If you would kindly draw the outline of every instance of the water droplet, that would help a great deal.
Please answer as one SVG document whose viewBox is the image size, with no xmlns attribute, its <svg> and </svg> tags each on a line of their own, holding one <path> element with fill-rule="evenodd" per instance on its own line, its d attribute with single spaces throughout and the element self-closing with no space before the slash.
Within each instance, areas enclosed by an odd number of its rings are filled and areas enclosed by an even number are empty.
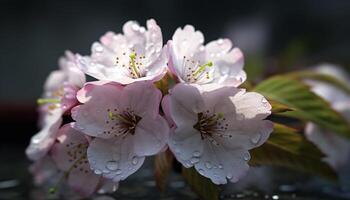
<svg viewBox="0 0 350 200">
<path fill-rule="evenodd" d="M 261 134 L 257 133 L 259 134 L 257 134 L 251 138 L 251 142 L 254 144 L 256 144 L 260 141 L 261 137 Z"/>
<path fill-rule="evenodd" d="M 194 164 L 199 162 L 199 158 L 195 157 L 192 157 L 190 160 L 191 163 Z"/>
<path fill-rule="evenodd" d="M 133 23 L 132 28 L 134 31 L 138 31 L 140 27 L 138 26 L 140 25 L 134 24 Z"/>
<path fill-rule="evenodd" d="M 268 101 L 263 97 L 261 101 L 264 106 L 266 107 L 268 105 Z"/>
<path fill-rule="evenodd" d="M 200 152 L 198 151 L 194 151 L 193 154 L 193 156 L 198 157 L 200 156 Z"/>
<path fill-rule="evenodd" d="M 144 27 L 140 27 L 139 31 L 142 33 L 146 32 L 145 31 L 145 28 Z M 152 34 L 152 37 L 156 37 L 154 35 L 156 34 Z"/>
<path fill-rule="evenodd" d="M 79 61 L 80 64 L 85 65 L 86 65 L 86 60 L 84 58 L 80 58 Z"/>
<path fill-rule="evenodd" d="M 279 198 L 279 196 L 277 195 L 273 195 L 272 198 L 274 200 L 278 200 Z"/>
<path fill-rule="evenodd" d="M 223 167 L 220 163 L 218 166 L 221 170 Z"/>
<path fill-rule="evenodd" d="M 138 163 L 138 159 L 135 155 L 132 159 L 132 164 L 135 165 Z"/>
<path fill-rule="evenodd" d="M 113 160 L 114 161 L 108 161 L 106 165 L 106 168 L 110 170 L 114 171 L 118 169 L 118 162 Z"/>
<path fill-rule="evenodd" d="M 226 177 L 229 179 L 232 179 L 233 175 L 230 173 L 228 173 Z"/>
<path fill-rule="evenodd" d="M 97 44 L 97 46 L 96 44 L 94 48 L 95 52 L 100 53 L 102 53 L 104 49 L 100 44 Z"/>
<path fill-rule="evenodd" d="M 211 169 L 212 167 L 211 163 L 208 161 L 205 163 L 206 168 Z"/>
<path fill-rule="evenodd" d="M 118 171 L 117 169 L 115 173 L 118 175 L 122 174 L 122 170 L 120 169 L 118 169 Z"/>
<path fill-rule="evenodd" d="M 202 175 L 204 175 L 204 170 L 203 169 L 199 169 L 198 172 Z"/>
<path fill-rule="evenodd" d="M 95 172 L 94 173 L 98 175 L 102 174 L 102 171 L 101 171 L 97 169 L 93 171 Z"/>
<path fill-rule="evenodd" d="M 223 39 L 219 39 L 217 42 L 218 45 L 222 45 L 223 43 Z"/>
<path fill-rule="evenodd" d="M 247 152 L 246 152 L 243 157 L 245 161 L 249 161 L 251 157 L 249 153 Z"/>
<path fill-rule="evenodd" d="M 200 51 L 204 51 L 205 49 L 204 45 L 203 47 L 202 45 L 199 49 Z"/>
</svg>

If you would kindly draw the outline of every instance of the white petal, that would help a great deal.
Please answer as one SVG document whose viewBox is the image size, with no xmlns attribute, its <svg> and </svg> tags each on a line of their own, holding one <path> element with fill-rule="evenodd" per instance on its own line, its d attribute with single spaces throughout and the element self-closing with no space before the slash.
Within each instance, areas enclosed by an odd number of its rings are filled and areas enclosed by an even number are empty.
<svg viewBox="0 0 350 200">
<path fill-rule="evenodd" d="M 197 88 L 193 86 L 186 84 L 177 84 L 174 88 L 169 91 L 170 103 L 170 112 L 173 119 L 175 123 L 178 127 L 188 124 L 192 126 L 197 122 L 197 114 L 205 109 L 204 102 Z"/>
<path fill-rule="evenodd" d="M 196 130 L 192 128 L 192 126 L 182 126 L 175 129 L 174 133 L 170 135 L 168 145 L 171 150 L 179 162 L 181 162 L 186 168 L 193 166 L 197 161 L 198 163 L 198 158 L 201 154 L 202 156 L 204 142 L 201 137 L 200 133 Z"/>
<path fill-rule="evenodd" d="M 104 139 L 96 138 L 90 143 L 88 150 L 88 158 L 90 165 L 97 175 L 102 173 L 104 177 L 109 179 L 113 179 L 113 181 L 118 182 L 125 179 L 129 176 L 134 173 L 140 168 L 143 163 L 145 158 L 142 156 L 137 156 L 134 150 L 134 141 L 128 137 L 123 138 L 119 137 L 119 138 L 108 139 Z"/>
<path fill-rule="evenodd" d="M 271 114 L 271 106 L 264 96 L 260 94 L 253 92 L 249 92 L 245 93 L 241 92 L 233 97 L 231 97 L 231 99 L 234 104 L 236 108 L 237 115 L 241 115 L 245 119 L 264 119 Z"/>
<path fill-rule="evenodd" d="M 55 110 L 47 114 L 44 118 L 44 126 L 41 131 L 32 137 L 31 140 L 30 144 L 26 150 L 26 155 L 32 160 L 37 160 L 44 157 L 47 153 L 55 141 L 58 130 L 62 122 L 62 113 L 60 109 L 55 109 Z"/>
<path fill-rule="evenodd" d="M 226 149 L 222 146 L 218 145 L 214 145 L 207 141 L 203 149 L 204 149 L 203 153 L 199 159 L 199 162 L 195 166 L 196 170 L 201 174 L 206 177 L 211 179 L 215 184 L 226 184 L 228 178 L 232 182 L 236 182 L 245 175 L 249 168 L 248 163 L 247 163 L 250 158 L 249 151 L 241 149 L 231 150 Z"/>
<path fill-rule="evenodd" d="M 135 133 L 132 137 L 135 141 L 134 140 L 135 146 L 135 153 L 140 156 L 147 156 L 154 155 L 158 153 L 165 147 L 168 140 L 169 131 L 169 127 L 166 121 L 163 117 L 159 116 L 153 118 L 149 116 L 141 119 L 136 128 Z"/>
</svg>

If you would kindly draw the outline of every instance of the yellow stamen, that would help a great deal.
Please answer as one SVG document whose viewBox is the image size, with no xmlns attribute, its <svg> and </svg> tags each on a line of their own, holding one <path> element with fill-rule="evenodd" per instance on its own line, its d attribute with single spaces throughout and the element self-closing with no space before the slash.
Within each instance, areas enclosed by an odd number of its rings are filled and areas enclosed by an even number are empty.
<svg viewBox="0 0 350 200">
<path fill-rule="evenodd" d="M 37 100 L 37 104 L 41 105 L 51 103 L 60 103 L 60 100 L 59 99 L 49 98 L 40 98 L 38 99 Z"/>
<path fill-rule="evenodd" d="M 197 71 L 195 71 L 192 75 L 195 77 L 202 72 L 208 67 L 209 67 L 209 68 L 213 66 L 213 64 L 210 60 L 208 63 L 201 65 L 198 67 Z"/>
<path fill-rule="evenodd" d="M 129 55 L 130 59 L 130 65 L 134 75 L 138 78 L 139 78 L 139 76 L 135 62 L 136 57 L 136 53 L 134 52 L 133 52 Z"/>
</svg>

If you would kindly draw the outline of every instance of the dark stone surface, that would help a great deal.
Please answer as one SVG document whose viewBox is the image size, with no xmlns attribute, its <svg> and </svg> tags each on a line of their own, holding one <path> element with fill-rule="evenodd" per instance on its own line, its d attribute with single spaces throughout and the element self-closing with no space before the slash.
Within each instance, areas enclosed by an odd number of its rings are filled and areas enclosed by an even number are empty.
<svg viewBox="0 0 350 200">
<path fill-rule="evenodd" d="M 268 173 L 275 178 L 268 179 L 265 184 L 272 184 L 269 189 L 265 189 L 265 193 L 258 189 L 241 189 L 242 185 L 234 184 L 229 184 L 222 188 L 222 192 L 220 198 L 226 200 L 234 199 L 251 200 L 259 199 L 306 200 L 346 199 L 346 193 L 338 188 L 320 186 L 319 182 L 314 186 L 310 186 L 311 181 L 305 181 L 305 176 L 295 175 L 291 172 L 286 176 L 280 176 L 286 171 L 273 169 L 274 170 L 266 170 L 274 173 Z M 30 163 L 25 157 L 23 148 L 19 148 L 15 146 L 8 146 L 2 145 L 0 149 L 1 162 L 0 167 L 0 200 L 39 200 L 50 199 L 54 200 L 59 199 L 82 199 L 67 190 L 64 190 L 65 198 L 56 194 L 50 195 L 47 189 L 33 186 L 31 176 L 28 171 L 28 167 Z M 158 192 L 153 176 L 153 159 L 149 158 L 139 171 L 128 178 L 127 180 L 120 183 L 120 187 L 114 195 L 108 196 L 98 195 L 92 198 L 95 200 L 113 200 L 111 199 L 126 200 L 146 199 L 153 200 L 159 199 L 166 200 L 174 200 L 179 199 L 188 200 L 197 199 L 196 195 L 188 188 L 180 175 L 174 172 L 170 177 L 165 193 Z M 276 184 L 281 181 L 285 184 Z M 304 186 L 305 190 L 300 189 Z M 306 180 L 310 179 L 306 176 Z"/>
</svg>

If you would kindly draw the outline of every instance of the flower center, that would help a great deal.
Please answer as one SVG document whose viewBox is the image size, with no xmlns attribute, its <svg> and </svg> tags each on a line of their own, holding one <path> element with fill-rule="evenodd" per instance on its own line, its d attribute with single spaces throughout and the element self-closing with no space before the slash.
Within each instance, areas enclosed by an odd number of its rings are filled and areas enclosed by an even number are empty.
<svg viewBox="0 0 350 200">
<path fill-rule="evenodd" d="M 213 62 L 212 61 L 208 61 L 208 62 L 204 64 L 200 64 L 200 61 L 196 61 L 188 59 L 186 59 L 186 56 L 184 56 L 183 61 L 183 65 L 184 73 L 185 77 L 183 77 L 186 81 L 191 83 L 195 82 L 199 79 L 203 77 L 207 78 L 205 79 L 210 79 L 210 75 L 208 70 L 207 69 L 212 67 L 213 66 Z"/>
<path fill-rule="evenodd" d="M 107 109 L 108 117 L 109 121 L 108 119 L 105 123 L 110 125 L 110 129 L 107 131 L 102 132 L 109 135 L 112 134 L 116 136 L 125 136 L 128 134 L 134 135 L 135 133 L 136 126 L 138 123 L 142 118 L 134 113 L 134 112 L 128 109 L 126 111 L 120 112 L 118 113 L 116 108 L 112 113 L 111 109 Z"/>
<path fill-rule="evenodd" d="M 86 164 L 88 164 L 87 155 L 87 153 L 88 143 L 82 143 L 76 144 L 73 142 L 68 143 L 70 144 L 66 144 L 66 148 L 68 149 L 66 152 L 68 156 L 69 160 L 68 161 L 73 164 L 71 166 L 67 171 L 66 174 L 68 175 L 72 170 L 76 169 L 84 173 L 88 173 L 90 169 L 86 168 Z"/>
<path fill-rule="evenodd" d="M 208 110 L 204 113 L 198 113 L 198 120 L 196 124 L 192 127 L 194 128 L 200 132 L 202 140 L 203 140 L 207 138 L 211 138 L 216 134 L 221 137 L 223 134 L 223 132 L 227 130 L 228 125 L 229 124 L 225 123 L 226 119 L 224 116 L 224 114 L 220 112 L 210 115 Z"/>
<path fill-rule="evenodd" d="M 138 56 L 134 49 L 129 55 L 127 60 L 129 60 L 128 63 L 129 64 L 124 63 L 120 63 L 122 62 L 119 57 L 116 57 L 116 64 L 118 65 L 123 64 L 120 66 L 126 69 L 128 74 L 130 77 L 135 79 L 140 78 L 145 76 L 143 61 L 146 57 L 144 55 Z M 126 56 L 126 54 L 124 51 L 121 55 Z"/>
<path fill-rule="evenodd" d="M 49 111 L 53 110 L 58 107 L 60 106 L 58 105 L 56 105 L 61 103 L 61 100 L 64 95 L 64 89 L 65 88 L 61 87 L 51 93 L 49 98 L 41 98 L 37 99 L 37 104 L 40 105 L 48 105 L 48 107 L 47 107 Z"/>
</svg>

